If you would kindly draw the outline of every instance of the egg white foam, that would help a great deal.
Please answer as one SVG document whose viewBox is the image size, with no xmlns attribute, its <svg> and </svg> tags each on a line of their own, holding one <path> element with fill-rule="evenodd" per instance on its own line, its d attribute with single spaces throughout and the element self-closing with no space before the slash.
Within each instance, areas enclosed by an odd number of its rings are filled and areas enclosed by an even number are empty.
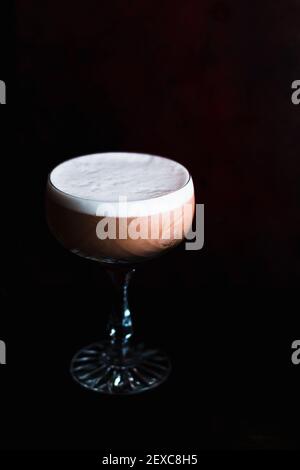
<svg viewBox="0 0 300 470">
<path fill-rule="evenodd" d="M 132 153 L 99 153 L 75 158 L 66 161 L 59 165 L 50 173 L 48 181 L 48 190 L 53 200 L 64 207 L 89 215 L 94 215 L 112 217 L 128 217 L 147 216 L 172 210 L 180 207 L 186 203 L 192 198 L 194 191 L 192 179 L 187 171 L 181 164 L 169 159 L 152 155 Z"/>
</svg>

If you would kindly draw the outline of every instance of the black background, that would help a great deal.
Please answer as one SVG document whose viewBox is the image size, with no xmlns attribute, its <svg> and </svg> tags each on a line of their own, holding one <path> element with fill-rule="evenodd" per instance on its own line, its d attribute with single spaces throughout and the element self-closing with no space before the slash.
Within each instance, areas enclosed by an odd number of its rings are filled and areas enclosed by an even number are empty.
<svg viewBox="0 0 300 470">
<path fill-rule="evenodd" d="M 173 449 L 182 450 L 234 448 L 297 448 L 299 436 L 299 369 L 291 363 L 291 342 L 300 336 L 298 287 L 299 277 L 299 183 L 298 126 L 300 109 L 291 103 L 291 82 L 299 78 L 299 33 L 300 7 L 296 0 L 276 2 L 190 1 L 141 2 L 137 1 L 87 2 L 16 0 L 11 24 L 5 23 L 12 53 L 0 62 L 8 84 L 8 104 L 1 108 L 1 141 L 7 144 L 1 151 L 2 227 L 1 339 L 7 341 L 7 366 L 1 366 L 1 449 L 131 449 L 142 450 Z M 44 216 L 44 190 L 48 172 L 63 159 L 91 152 L 116 150 L 137 151 L 169 156 L 186 165 L 194 178 L 197 202 L 205 204 L 205 247 L 197 252 L 183 251 L 183 247 L 141 268 L 132 283 L 130 297 L 137 336 L 168 351 L 173 358 L 173 372 L 168 382 L 153 392 L 128 398 L 104 397 L 81 390 L 68 375 L 69 360 L 78 348 L 103 337 L 111 292 L 108 280 L 96 264 L 77 258 L 60 247 L 48 232 Z"/>
</svg>

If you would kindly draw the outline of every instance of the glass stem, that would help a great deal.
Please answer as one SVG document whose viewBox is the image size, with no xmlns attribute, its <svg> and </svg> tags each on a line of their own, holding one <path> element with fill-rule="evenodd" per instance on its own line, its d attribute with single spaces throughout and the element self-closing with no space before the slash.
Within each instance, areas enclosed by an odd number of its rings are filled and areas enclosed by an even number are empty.
<svg viewBox="0 0 300 470">
<path fill-rule="evenodd" d="M 115 268 L 107 268 L 107 271 L 112 281 L 114 290 L 113 297 L 113 308 L 109 319 L 108 328 L 110 348 L 110 354 L 118 361 L 122 362 L 129 356 L 131 339 L 133 332 L 131 315 L 128 303 L 128 288 L 131 277 L 135 270 L 133 268 L 121 267 Z"/>
</svg>

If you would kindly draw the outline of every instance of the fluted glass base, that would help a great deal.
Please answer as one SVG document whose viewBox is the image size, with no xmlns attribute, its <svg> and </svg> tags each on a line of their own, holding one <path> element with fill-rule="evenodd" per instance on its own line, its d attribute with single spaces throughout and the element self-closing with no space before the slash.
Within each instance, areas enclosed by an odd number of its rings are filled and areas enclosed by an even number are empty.
<svg viewBox="0 0 300 470">
<path fill-rule="evenodd" d="M 121 358 L 109 352 L 109 348 L 106 342 L 99 342 L 86 347 L 80 350 L 73 358 L 71 364 L 71 375 L 80 385 L 87 389 L 106 394 L 114 394 L 123 395 L 139 393 L 153 388 L 165 381 L 169 374 L 171 369 L 170 361 L 166 355 L 160 351 L 146 349 L 142 346 L 133 349 L 125 358 Z"/>
</svg>

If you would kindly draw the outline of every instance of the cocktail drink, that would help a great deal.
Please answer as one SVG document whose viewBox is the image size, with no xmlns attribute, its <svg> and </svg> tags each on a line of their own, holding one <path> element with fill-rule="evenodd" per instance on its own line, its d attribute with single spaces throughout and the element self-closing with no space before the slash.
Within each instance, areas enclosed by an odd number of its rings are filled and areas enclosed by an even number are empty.
<svg viewBox="0 0 300 470">
<path fill-rule="evenodd" d="M 50 173 L 47 185 L 46 204 L 47 220 L 50 229 L 59 242 L 71 252 L 98 262 L 106 269 L 112 280 L 115 289 L 113 310 L 110 317 L 108 339 L 84 348 L 75 355 L 71 364 L 71 373 L 74 379 L 86 388 L 103 393 L 116 394 L 125 394 L 136 393 L 155 387 L 165 380 L 170 371 L 170 362 L 166 355 L 160 351 L 144 349 L 132 343 L 132 321 L 127 298 L 128 285 L 132 274 L 139 263 L 159 256 L 181 242 L 190 230 L 194 212 L 194 192 L 192 178 L 184 167 L 173 160 L 151 155 L 128 153 L 103 153 L 79 157 L 66 161 L 59 165 Z"/>
</svg>

